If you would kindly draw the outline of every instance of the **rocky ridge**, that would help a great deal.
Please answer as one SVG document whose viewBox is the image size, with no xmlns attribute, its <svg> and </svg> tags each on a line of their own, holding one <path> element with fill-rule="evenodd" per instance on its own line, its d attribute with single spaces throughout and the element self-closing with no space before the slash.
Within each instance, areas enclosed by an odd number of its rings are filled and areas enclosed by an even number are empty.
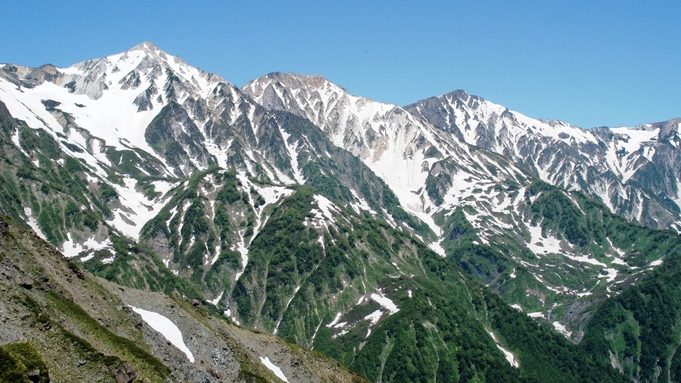
<svg viewBox="0 0 681 383">
<path fill-rule="evenodd" d="M 532 119 L 514 111 L 459 90 L 448 94 L 423 100 L 405 107 L 407 111 L 449 132 L 467 143 L 491 150 L 525 166 L 541 179 L 554 185 L 570 190 L 580 190 L 606 204 L 611 211 L 650 227 L 679 229 L 680 196 L 679 183 L 681 172 L 679 168 L 679 119 L 633 127 L 583 129 L 561 121 Z"/>
</svg>

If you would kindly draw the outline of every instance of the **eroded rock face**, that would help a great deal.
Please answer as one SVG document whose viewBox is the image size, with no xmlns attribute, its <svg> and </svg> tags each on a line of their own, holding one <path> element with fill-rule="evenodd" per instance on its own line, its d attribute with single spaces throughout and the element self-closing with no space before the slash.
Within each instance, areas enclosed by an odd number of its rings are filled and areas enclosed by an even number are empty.
<svg viewBox="0 0 681 383">
<path fill-rule="evenodd" d="M 32 68 L 8 64 L 4 68 L 0 69 L 0 76 L 20 87 L 33 88 L 47 82 L 53 83 L 57 85 L 62 85 L 64 77 L 64 74 L 51 64 L 46 64 L 38 68 Z"/>
</svg>

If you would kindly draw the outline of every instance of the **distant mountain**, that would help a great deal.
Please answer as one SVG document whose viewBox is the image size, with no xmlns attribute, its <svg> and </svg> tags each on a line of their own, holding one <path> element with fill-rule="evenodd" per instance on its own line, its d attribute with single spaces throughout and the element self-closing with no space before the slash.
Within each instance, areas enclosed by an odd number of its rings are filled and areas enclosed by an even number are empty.
<svg viewBox="0 0 681 383">
<path fill-rule="evenodd" d="M 583 347 L 570 344 L 589 337 L 589 320 L 612 298 L 654 274 L 656 267 L 677 255 L 677 233 L 633 224 L 590 197 L 587 188 L 566 188 L 554 179 L 538 180 L 536 168 L 518 158 L 466 142 L 465 135 L 406 108 L 356 97 L 322 77 L 275 73 L 256 79 L 239 89 L 218 76 L 201 71 L 147 42 L 115 55 L 62 68 L 30 68 L 7 64 L 0 66 L 0 210 L 106 281 L 104 287 L 134 307 L 142 295 L 151 311 L 164 312 L 158 302 L 192 300 L 212 312 L 216 324 L 222 320 L 274 335 L 331 356 L 373 381 L 575 381 L 580 380 L 621 381 L 616 364 L 602 358 L 592 361 Z M 274 363 L 292 380 L 281 359 L 260 359 L 259 368 Z M 592 134 L 557 122 L 559 129 Z M 249 331 L 228 327 L 246 337 Z M 555 140 L 569 140 L 554 131 Z M 151 293 L 123 294 L 140 289 Z M 547 122 L 542 134 L 551 135 Z"/>
<path fill-rule="evenodd" d="M 433 126 L 415 118 L 400 107 L 350 95 L 347 91 L 319 76 L 308 76 L 274 73 L 255 80 L 245 85 L 242 90 L 266 109 L 286 111 L 307 119 L 319 127 L 335 145 L 348 151 L 359 158 L 395 192 L 402 206 L 430 225 L 435 233 L 442 231 L 432 218 L 436 211 L 466 204 L 462 190 L 475 189 L 476 185 L 503 183 L 526 184 L 529 176 L 511 163 L 487 152 L 472 150 Z"/>
<path fill-rule="evenodd" d="M 411 113 L 451 133 L 467 143 L 491 150 L 525 166 L 536 176 L 549 183 L 570 190 L 580 190 L 606 204 L 611 211 L 650 227 L 680 229 L 681 197 L 680 183 L 681 177 L 680 137 L 681 119 L 629 128 L 597 128 L 585 130 L 564 122 L 552 120 L 537 120 L 459 90 L 448 94 L 423 100 L 405 107 Z"/>
<path fill-rule="evenodd" d="M 605 206 L 588 202 L 580 195 L 557 190 L 536 182 L 526 168 L 494 153 L 463 142 L 458 134 L 443 135 L 444 130 L 396 106 L 353 96 L 343 89 L 318 76 L 274 73 L 247 83 L 242 90 L 267 109 L 283 110 L 311 120 L 328 134 L 336 145 L 354 153 L 394 190 L 405 210 L 428 222 L 438 236 L 433 248 L 450 257 L 481 282 L 500 292 L 509 303 L 528 313 L 548 319 L 560 330 L 579 339 L 584 316 L 564 314 L 583 311 L 626 281 L 637 278 L 661 261 L 664 251 L 645 252 L 645 262 L 632 242 L 615 239 L 617 233 L 602 229 L 612 220 Z M 568 125 L 561 123 L 553 127 L 543 123 L 542 129 L 558 137 L 560 128 Z M 482 104 L 478 110 L 484 111 L 488 104 Z"/>
</svg>

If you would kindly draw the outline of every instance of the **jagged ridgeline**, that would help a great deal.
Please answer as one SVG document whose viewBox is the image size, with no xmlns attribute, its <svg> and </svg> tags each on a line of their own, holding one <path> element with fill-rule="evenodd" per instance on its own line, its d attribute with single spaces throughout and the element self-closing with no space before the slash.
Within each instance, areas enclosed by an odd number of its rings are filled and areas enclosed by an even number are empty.
<svg viewBox="0 0 681 383">
<path fill-rule="evenodd" d="M 534 119 L 460 90 L 419 101 L 405 107 L 407 111 L 456 136 L 462 141 L 493 151 L 527 167 L 533 174 L 544 181 L 568 190 L 578 190 L 606 204 L 610 210 L 629 219 L 654 228 L 679 228 L 681 190 L 678 181 L 681 177 L 681 159 L 678 145 L 681 140 L 679 129 L 681 120 L 677 119 L 632 127 L 582 129 L 563 121 Z"/>
<path fill-rule="evenodd" d="M 3 250 L 4 300 L 13 333 L 0 331 L 0 357 L 17 377 L 46 368 L 53 380 L 89 380 L 114 377 L 158 381 L 362 381 L 361 377 L 325 357 L 330 356 L 373 382 L 520 381 L 552 382 L 654 380 L 677 376 L 678 317 L 673 279 L 679 250 L 677 233 L 642 227 L 610 212 L 656 227 L 673 227 L 677 219 L 673 160 L 657 168 L 663 177 L 646 177 L 635 164 L 650 168 L 642 148 L 664 152 L 670 145 L 647 142 L 655 134 L 674 140 L 672 123 L 618 132 L 610 141 L 557 122 L 540 122 L 458 95 L 466 115 L 451 110 L 435 119 L 422 104 L 405 109 L 352 95 L 321 77 L 274 73 L 253 81 L 240 89 L 146 43 L 125 52 L 65 68 L 0 66 L 0 208 L 7 216 Z M 165 316 L 184 336 L 181 348 L 139 319 L 147 311 Z M 69 363 L 59 367 L 45 333 L 67 349 Z M 611 171 L 604 194 L 587 182 Z M 532 152 L 551 159 L 570 153 L 565 162 L 530 161 Z M 541 139 L 519 138 L 520 130 L 550 135 Z M 10 219 L 32 229 L 44 242 L 9 223 Z M 577 185 L 586 193 L 569 192 L 535 178 L 560 186 Z M 671 310 L 650 320 L 646 313 L 659 313 L 663 301 Z M 608 169 L 593 165 L 604 158 L 611 162 Z M 574 156 L 577 147 L 594 149 Z M 661 328 L 671 336 L 655 339 Z M 654 178 L 655 189 L 641 186 Z M 69 258 L 60 258 L 47 242 Z M 560 141 L 555 150 L 541 148 Z"/>
</svg>

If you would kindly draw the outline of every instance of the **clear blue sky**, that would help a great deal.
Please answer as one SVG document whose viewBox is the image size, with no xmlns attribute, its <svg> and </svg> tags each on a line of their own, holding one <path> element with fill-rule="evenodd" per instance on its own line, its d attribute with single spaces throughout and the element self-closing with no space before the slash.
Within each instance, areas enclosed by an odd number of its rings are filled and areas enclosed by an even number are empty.
<svg viewBox="0 0 681 383">
<path fill-rule="evenodd" d="M 124 51 L 146 40 L 202 69 L 218 74 L 238 86 L 272 71 L 321 74 L 352 93 L 380 101 L 404 105 L 459 88 L 535 118 L 560 119 L 583 127 L 633 125 L 681 117 L 681 1 L 574 0 L 570 1 L 283 1 L 42 1 L 22 0 L 3 3 L 0 27 L 0 61 L 36 67 L 45 63 L 63 66 Z"/>
</svg>

